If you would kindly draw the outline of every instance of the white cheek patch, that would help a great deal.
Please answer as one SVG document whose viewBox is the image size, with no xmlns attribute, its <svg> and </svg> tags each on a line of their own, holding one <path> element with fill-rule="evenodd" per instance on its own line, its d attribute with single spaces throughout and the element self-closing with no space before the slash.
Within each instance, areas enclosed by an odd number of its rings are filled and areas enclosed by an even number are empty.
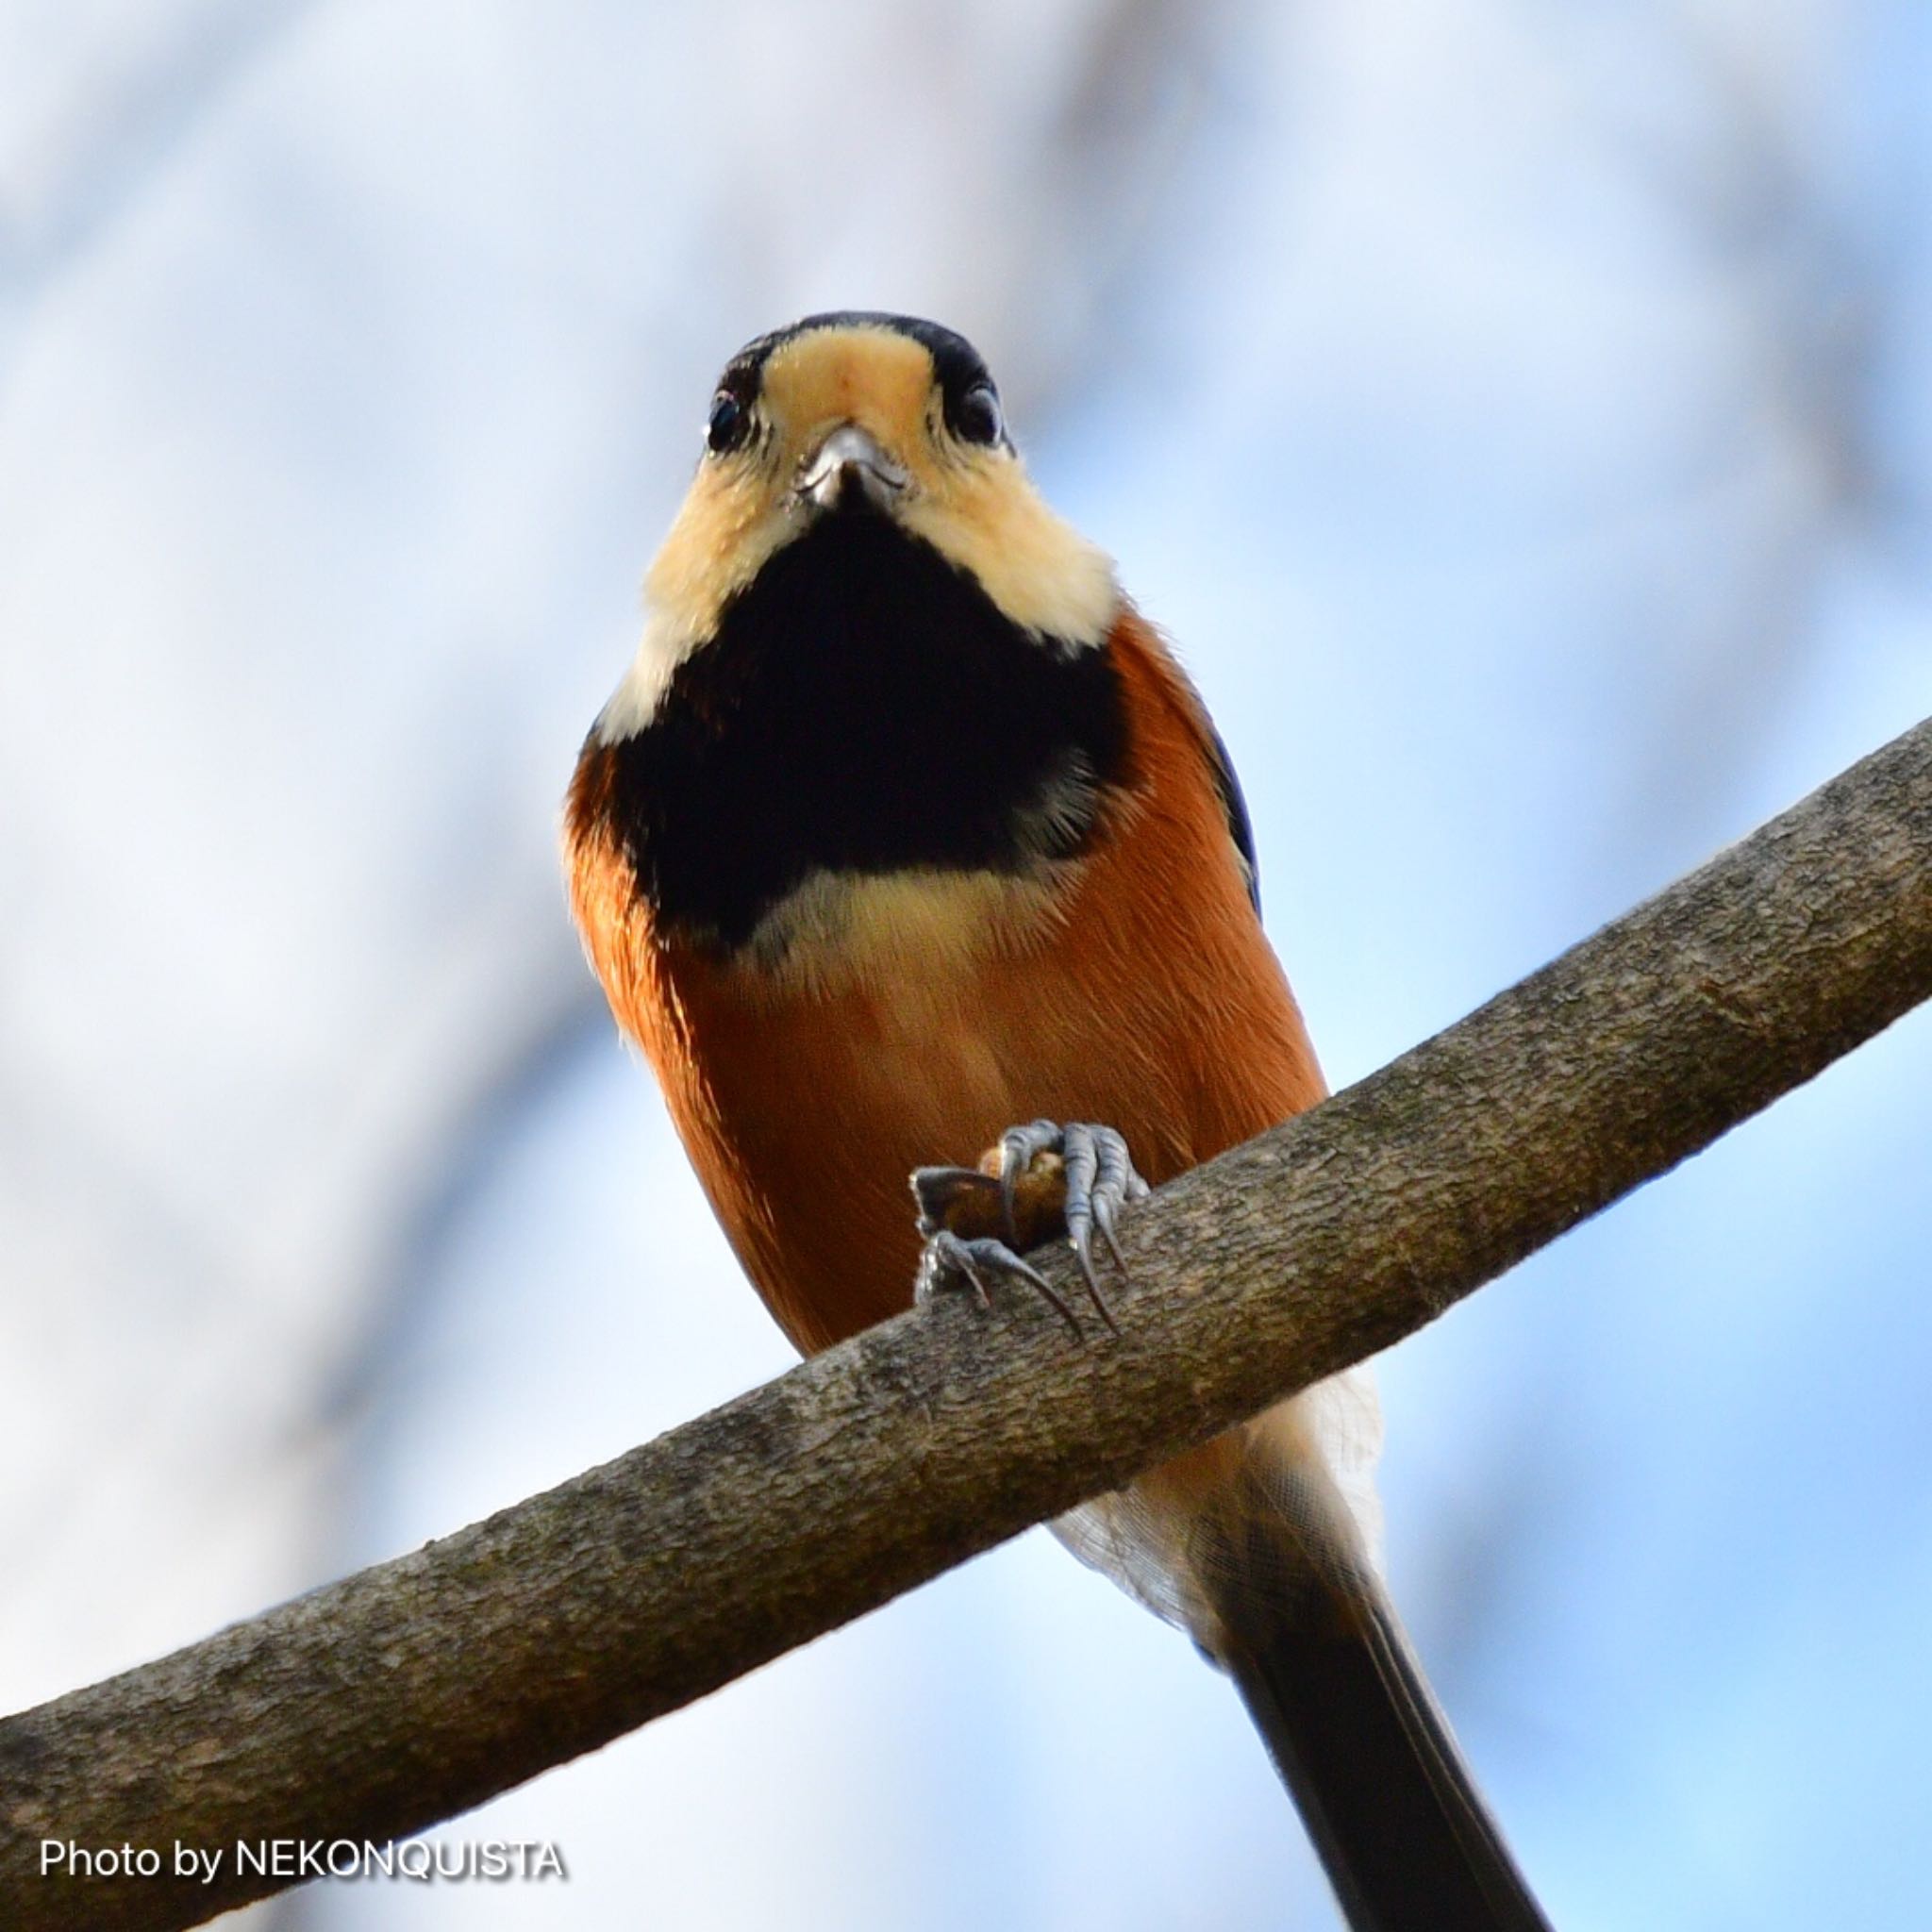
<svg viewBox="0 0 1932 1932">
<path fill-rule="evenodd" d="M 647 620 L 635 658 L 597 717 L 592 736 L 601 745 L 611 746 L 641 733 L 652 722 L 679 664 L 691 654 L 691 643 L 678 636 L 677 628 L 654 616 Z"/>
<path fill-rule="evenodd" d="M 935 493 L 908 501 L 900 515 L 902 525 L 975 579 L 1004 615 L 1019 627 L 1075 649 L 1104 642 L 1119 614 L 1122 598 L 1111 559 L 1057 517 L 1035 493 L 1015 458 L 998 491 L 982 493 L 966 512 L 944 494 Z"/>
</svg>

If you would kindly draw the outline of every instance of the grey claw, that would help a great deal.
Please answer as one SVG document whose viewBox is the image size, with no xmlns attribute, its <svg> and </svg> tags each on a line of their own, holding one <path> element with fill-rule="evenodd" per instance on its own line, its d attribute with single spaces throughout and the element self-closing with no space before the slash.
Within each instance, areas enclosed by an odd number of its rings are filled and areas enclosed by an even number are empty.
<svg viewBox="0 0 1932 1932">
<path fill-rule="evenodd" d="M 1151 1190 L 1135 1168 L 1124 1137 L 1116 1130 L 1103 1125 L 1091 1128 L 1095 1168 L 1091 1192 L 1091 1217 L 1124 1279 L 1129 1274 L 1115 1234 L 1115 1218 L 1120 1205 L 1145 1197 Z"/>
<path fill-rule="evenodd" d="M 1104 1190 L 1108 1178 L 1108 1164 L 1102 1149 L 1105 1141 L 1118 1141 L 1118 1136 L 1082 1124 L 1070 1124 L 1064 1130 L 1061 1148 L 1065 1168 L 1066 1194 L 1064 1212 L 1069 1239 L 1092 1304 L 1110 1331 L 1119 1334 L 1118 1325 L 1100 1289 L 1091 1259 L 1091 1232 L 1103 1211 L 1111 1212 L 1105 1192 L 1096 1191 L 1096 1179 Z M 1120 1159 L 1124 1160 L 1124 1142 Z"/>
<path fill-rule="evenodd" d="M 1020 1280 L 1036 1291 L 1058 1312 L 1077 1339 L 1082 1332 L 1074 1312 L 1042 1275 L 1001 1241 L 988 1238 L 966 1241 L 942 1228 L 928 1238 L 915 1289 L 915 1300 L 927 1303 L 936 1293 L 963 1280 L 973 1291 L 983 1308 L 992 1307 L 986 1274 L 1004 1275 Z"/>
<path fill-rule="evenodd" d="M 986 1274 L 1020 1278 L 1049 1301 L 1077 1336 L 1082 1331 L 1072 1310 L 1040 1274 L 1015 1254 L 1017 1185 L 1038 1154 L 1058 1151 L 1064 1162 L 1066 1231 L 1091 1301 L 1108 1328 L 1118 1335 L 1118 1325 L 1099 1285 L 1093 1259 L 1093 1238 L 1096 1231 L 1124 1279 L 1128 1274 L 1114 1230 L 1118 1207 L 1149 1194 L 1149 1186 L 1135 1169 L 1124 1137 L 1114 1127 L 1076 1123 L 1062 1126 L 1041 1118 L 1001 1135 L 997 1178 L 969 1168 L 926 1167 L 915 1171 L 911 1182 L 920 1209 L 919 1230 L 928 1238 L 916 1291 L 922 1302 L 942 1288 L 968 1284 L 984 1307 L 991 1307 Z M 944 1226 L 944 1212 L 965 1193 L 998 1189 L 1007 1241 L 960 1239 Z"/>
<path fill-rule="evenodd" d="M 1084 1233 L 1070 1239 L 1091 1304 L 1109 1331 L 1116 1335 L 1121 1331 L 1099 1285 L 1091 1258 L 1090 1242 Z"/>
<path fill-rule="evenodd" d="M 1144 1197 L 1151 1191 L 1134 1166 L 1124 1137 L 1110 1126 L 1075 1123 L 1062 1126 L 1042 1118 L 1007 1131 L 1000 1142 L 1000 1184 L 1004 1223 L 1009 1241 L 1017 1239 L 1014 1209 L 1016 1183 L 1039 1152 L 1057 1150 L 1064 1161 L 1066 1194 L 1064 1213 L 1070 1241 L 1093 1305 L 1109 1329 L 1118 1333 L 1118 1325 L 1100 1289 L 1092 1259 L 1092 1238 L 1096 1229 L 1124 1278 L 1128 1274 L 1113 1228 L 1118 1206 Z"/>
<path fill-rule="evenodd" d="M 1114 1210 L 1110 1200 L 1101 1195 L 1094 1203 L 1094 1224 L 1114 1261 L 1124 1277 L 1128 1274 L 1114 1231 Z M 1149 1191 L 1142 1182 L 1141 1194 Z M 1137 1195 L 1129 1198 L 1141 1198 Z"/>
</svg>

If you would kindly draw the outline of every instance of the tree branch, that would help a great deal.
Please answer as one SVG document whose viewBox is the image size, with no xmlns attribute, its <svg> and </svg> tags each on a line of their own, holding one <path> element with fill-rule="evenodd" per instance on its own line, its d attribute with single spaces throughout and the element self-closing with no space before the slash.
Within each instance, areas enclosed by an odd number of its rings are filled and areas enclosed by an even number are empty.
<svg viewBox="0 0 1932 1932">
<path fill-rule="evenodd" d="M 236 1872 L 235 1840 L 384 1839 L 415 1831 L 670 1710 L 1423 1324 L 1479 1284 L 1802 1082 L 1932 992 L 1932 723 L 1928 721 L 1617 924 L 1335 1100 L 1165 1188 L 1121 1229 L 1135 1287 L 1118 1297 L 1124 1334 L 1075 1344 L 1049 1311 L 1018 1297 L 989 1321 L 965 1300 L 891 1322 L 625 1457 L 413 1554 L 349 1577 L 158 1661 L 0 1723 L 0 1924 L 32 1928 L 185 1926 L 276 1887 Z M 40 1840 L 226 1850 L 216 1884 L 40 1876 Z M 1076 1300 L 1060 1259 L 1046 1270 Z"/>
</svg>

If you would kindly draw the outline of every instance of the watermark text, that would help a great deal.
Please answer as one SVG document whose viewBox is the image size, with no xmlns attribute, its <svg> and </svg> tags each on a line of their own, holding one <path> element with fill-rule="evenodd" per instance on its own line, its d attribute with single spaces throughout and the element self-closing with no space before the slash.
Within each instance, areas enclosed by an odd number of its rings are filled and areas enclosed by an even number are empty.
<svg viewBox="0 0 1932 1932">
<path fill-rule="evenodd" d="M 42 1839 L 40 1842 L 40 1873 L 85 1880 L 170 1877 L 208 1885 L 226 1875 L 297 1883 L 317 1879 L 357 1880 L 399 1879 L 418 1883 L 567 1880 L 569 1874 L 558 1846 L 549 1841 L 412 1839 L 396 1840 L 267 1839 L 236 1840 L 228 1846 L 203 1846 L 177 1840 L 167 1849 L 133 1844 L 84 1845 L 70 1840 Z"/>
</svg>

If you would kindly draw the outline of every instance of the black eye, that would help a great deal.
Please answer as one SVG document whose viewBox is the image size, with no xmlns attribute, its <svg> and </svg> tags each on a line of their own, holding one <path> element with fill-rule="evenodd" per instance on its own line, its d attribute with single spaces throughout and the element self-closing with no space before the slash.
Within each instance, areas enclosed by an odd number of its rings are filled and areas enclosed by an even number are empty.
<svg viewBox="0 0 1932 1932">
<path fill-rule="evenodd" d="M 751 413 L 742 401 L 729 391 L 721 389 L 714 398 L 708 423 L 707 440 L 709 450 L 715 454 L 724 454 L 735 450 L 743 442 L 751 425 Z"/>
<path fill-rule="evenodd" d="M 1003 416 L 997 393 L 990 380 L 981 379 L 969 388 L 959 398 L 953 413 L 953 428 L 964 441 L 990 446 L 1000 441 L 1004 433 Z"/>
</svg>

